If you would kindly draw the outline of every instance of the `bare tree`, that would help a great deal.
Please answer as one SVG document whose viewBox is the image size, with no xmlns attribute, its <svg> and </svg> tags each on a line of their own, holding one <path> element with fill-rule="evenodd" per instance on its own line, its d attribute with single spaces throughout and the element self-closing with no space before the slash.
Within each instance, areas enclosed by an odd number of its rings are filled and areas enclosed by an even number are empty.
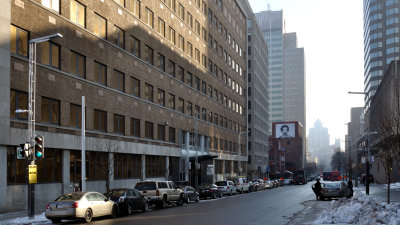
<svg viewBox="0 0 400 225">
<path fill-rule="evenodd" d="M 332 170 L 338 170 L 340 172 L 342 168 L 345 168 L 346 164 L 345 153 L 340 150 L 340 148 L 336 148 L 335 151 L 336 152 L 332 155 L 331 162 L 331 166 Z"/>
<path fill-rule="evenodd" d="M 114 140 L 106 138 L 105 138 L 95 144 L 97 150 L 101 150 L 98 159 L 99 171 L 98 171 L 101 175 L 101 177 L 105 178 L 106 184 L 106 191 L 110 191 L 110 181 L 114 175 L 114 170 L 113 166 L 114 158 L 114 154 L 109 154 L 112 153 L 117 153 L 119 149 L 117 142 Z"/>
</svg>

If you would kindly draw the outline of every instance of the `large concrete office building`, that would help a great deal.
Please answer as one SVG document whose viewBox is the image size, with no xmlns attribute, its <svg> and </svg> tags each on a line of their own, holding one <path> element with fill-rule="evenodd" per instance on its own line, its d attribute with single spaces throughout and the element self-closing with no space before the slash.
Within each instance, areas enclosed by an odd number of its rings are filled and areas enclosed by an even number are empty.
<svg viewBox="0 0 400 225">
<path fill-rule="evenodd" d="M 247 0 L 245 1 L 240 1 L 243 5 L 243 9 L 247 16 L 247 25 L 248 45 L 247 49 L 248 61 L 248 105 L 248 148 L 248 159 L 247 174 L 250 179 L 263 178 L 266 174 L 268 164 L 269 166 L 268 149 L 268 98 L 267 93 L 268 79 L 268 51 L 266 42 L 260 30 L 252 10 Z"/>
<path fill-rule="evenodd" d="M 366 92 L 365 102 L 368 110 L 370 102 L 375 93 L 390 62 L 394 60 L 399 60 L 400 54 L 399 44 L 400 38 L 399 24 L 400 16 L 399 10 L 400 8 L 400 2 L 396 0 L 364 0 L 364 82 L 364 92 Z"/>
<path fill-rule="evenodd" d="M 109 180 L 109 187 L 132 187 L 141 179 L 170 179 L 194 185 L 246 174 L 247 158 L 246 137 L 238 134 L 246 131 L 246 97 L 247 61 L 246 57 L 247 19 L 235 0 L 196 0 L 192 1 L 170 0 L 14 0 L 4 0 L 2 4 L 0 23 L 3 31 L 0 35 L 1 72 L 0 149 L 0 212 L 27 209 L 27 160 L 17 159 L 16 150 L 17 146 L 28 141 L 27 114 L 16 114 L 16 109 L 28 109 L 28 40 L 60 32 L 64 37 L 37 44 L 37 76 L 35 102 L 36 134 L 43 135 L 45 140 L 45 158 L 36 160 L 38 168 L 38 183 L 34 185 L 36 190 L 46 190 L 46 194 L 35 191 L 36 209 L 43 209 L 48 201 L 72 190 L 73 185 L 81 180 L 81 97 L 85 95 L 86 159 L 86 189 L 103 192 Z"/>
</svg>

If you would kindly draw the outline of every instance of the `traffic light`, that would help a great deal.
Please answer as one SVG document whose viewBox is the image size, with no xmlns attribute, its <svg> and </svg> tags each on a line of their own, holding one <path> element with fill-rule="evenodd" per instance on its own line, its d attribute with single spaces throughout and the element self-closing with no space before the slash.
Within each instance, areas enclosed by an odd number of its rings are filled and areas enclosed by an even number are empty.
<svg viewBox="0 0 400 225">
<path fill-rule="evenodd" d="M 35 138 L 35 158 L 38 159 L 44 158 L 44 140 L 43 136 L 41 136 L 37 135 Z"/>
</svg>

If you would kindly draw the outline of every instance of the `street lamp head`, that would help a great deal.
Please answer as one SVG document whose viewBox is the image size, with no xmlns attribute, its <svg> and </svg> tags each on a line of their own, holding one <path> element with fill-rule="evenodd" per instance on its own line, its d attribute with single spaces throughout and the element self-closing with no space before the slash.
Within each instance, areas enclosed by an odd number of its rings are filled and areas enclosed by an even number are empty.
<svg viewBox="0 0 400 225">
<path fill-rule="evenodd" d="M 57 34 L 54 34 L 47 36 L 42 37 L 30 40 L 29 43 L 39 43 L 44 42 L 58 38 L 60 38 L 64 36 L 59 33 L 55 33 Z"/>
</svg>

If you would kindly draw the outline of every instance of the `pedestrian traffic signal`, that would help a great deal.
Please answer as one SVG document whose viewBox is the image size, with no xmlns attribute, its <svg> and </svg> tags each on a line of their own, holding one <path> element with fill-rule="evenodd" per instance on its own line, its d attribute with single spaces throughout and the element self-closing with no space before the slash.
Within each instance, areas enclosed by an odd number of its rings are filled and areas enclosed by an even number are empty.
<svg viewBox="0 0 400 225">
<path fill-rule="evenodd" d="M 39 136 L 39 135 L 35 137 L 35 156 L 37 159 L 44 158 L 44 140 L 43 136 Z"/>
<path fill-rule="evenodd" d="M 17 146 L 17 159 L 24 159 L 28 157 L 29 155 L 29 143 L 23 143 L 25 144 L 20 144 L 18 148 Z"/>
</svg>

